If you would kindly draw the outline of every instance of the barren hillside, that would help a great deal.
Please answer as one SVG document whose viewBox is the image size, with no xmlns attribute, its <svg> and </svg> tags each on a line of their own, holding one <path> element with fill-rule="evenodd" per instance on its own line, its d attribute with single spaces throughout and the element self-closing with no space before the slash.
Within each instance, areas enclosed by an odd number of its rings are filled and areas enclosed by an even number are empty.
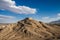
<svg viewBox="0 0 60 40">
<path fill-rule="evenodd" d="M 7 25 L 6 27 L 2 28 L 1 27 L 0 36 L 0 40 L 60 40 L 60 27 L 56 26 L 52 26 L 51 24 L 51 26 L 44 23 L 40 21 L 33 20 L 32 18 L 27 18 L 25 19 L 24 19 L 20 21 L 19 21 L 15 24 Z"/>
</svg>

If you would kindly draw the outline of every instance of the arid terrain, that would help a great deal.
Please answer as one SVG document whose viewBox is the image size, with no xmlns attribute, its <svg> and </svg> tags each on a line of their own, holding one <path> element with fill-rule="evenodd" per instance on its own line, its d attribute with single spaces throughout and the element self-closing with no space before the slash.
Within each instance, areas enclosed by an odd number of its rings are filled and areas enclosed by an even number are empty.
<svg viewBox="0 0 60 40">
<path fill-rule="evenodd" d="M 0 24 L 0 40 L 60 40 L 60 24 L 47 24 L 40 21 L 37 21 L 31 18 L 26 18 L 22 20 L 21 20 L 16 23 L 12 24 Z"/>
</svg>

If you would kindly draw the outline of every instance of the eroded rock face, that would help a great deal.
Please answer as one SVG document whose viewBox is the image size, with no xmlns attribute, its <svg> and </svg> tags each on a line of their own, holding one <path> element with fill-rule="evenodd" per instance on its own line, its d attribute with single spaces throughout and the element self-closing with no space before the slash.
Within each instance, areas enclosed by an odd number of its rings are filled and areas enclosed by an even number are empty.
<svg viewBox="0 0 60 40">
<path fill-rule="evenodd" d="M 19 21 L 13 26 L 12 24 L 11 26 L 9 25 L 10 26 L 4 29 L 5 31 L 4 30 L 1 34 L 0 32 L 1 38 L 0 36 L 1 40 L 56 40 L 60 39 L 60 29 L 59 28 L 50 26 L 42 22 L 37 21 L 32 19 L 33 18 L 28 18 L 24 19 L 20 21 Z M 3 34 L 4 33 L 6 34 Z"/>
</svg>

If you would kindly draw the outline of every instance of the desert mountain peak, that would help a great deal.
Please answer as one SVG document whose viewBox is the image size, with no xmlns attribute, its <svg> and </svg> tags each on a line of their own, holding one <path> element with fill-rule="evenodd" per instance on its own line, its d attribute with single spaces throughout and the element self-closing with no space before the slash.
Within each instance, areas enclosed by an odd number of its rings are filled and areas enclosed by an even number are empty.
<svg viewBox="0 0 60 40">
<path fill-rule="evenodd" d="M 25 19 L 32 20 L 32 18 L 30 16 L 29 18 L 25 18 Z"/>
<path fill-rule="evenodd" d="M 25 18 L 24 20 L 18 21 L 17 26 L 13 29 L 18 31 L 18 30 L 24 33 L 26 33 L 29 34 L 29 33 L 34 34 L 39 36 L 40 35 L 41 36 L 39 32 L 41 32 L 41 31 L 46 31 L 46 28 L 48 28 L 47 25 L 44 23 L 43 22 L 40 22 L 33 19 L 32 18 Z M 39 34 L 39 35 L 38 34 Z"/>
</svg>

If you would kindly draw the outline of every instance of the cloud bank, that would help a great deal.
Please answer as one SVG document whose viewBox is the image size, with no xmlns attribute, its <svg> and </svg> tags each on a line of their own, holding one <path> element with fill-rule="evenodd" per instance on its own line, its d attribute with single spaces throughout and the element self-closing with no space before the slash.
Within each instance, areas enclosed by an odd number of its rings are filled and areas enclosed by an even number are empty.
<svg viewBox="0 0 60 40">
<path fill-rule="evenodd" d="M 41 21 L 48 23 L 49 22 L 53 21 L 60 20 L 60 13 L 59 13 L 54 17 L 42 17 Z"/>
<path fill-rule="evenodd" d="M 0 19 L 13 19 L 15 17 L 12 16 L 0 15 Z"/>
<path fill-rule="evenodd" d="M 12 23 L 16 21 L 14 21 L 15 17 L 11 16 L 4 15 L 0 15 L 0 23 L 9 23 L 13 22 Z"/>
<path fill-rule="evenodd" d="M 15 1 L 9 0 L 0 0 L 0 9 L 3 10 L 1 9 L 12 11 L 10 12 L 14 12 L 20 14 L 35 14 L 36 13 L 36 9 L 35 8 L 31 8 L 26 6 L 16 6 L 16 5 Z"/>
</svg>

